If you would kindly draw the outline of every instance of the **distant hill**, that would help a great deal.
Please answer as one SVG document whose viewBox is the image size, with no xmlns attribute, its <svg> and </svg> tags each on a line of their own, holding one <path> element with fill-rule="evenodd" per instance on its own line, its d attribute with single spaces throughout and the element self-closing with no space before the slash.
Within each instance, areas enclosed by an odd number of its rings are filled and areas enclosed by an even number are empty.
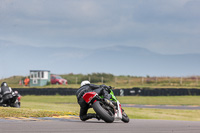
<svg viewBox="0 0 200 133">
<path fill-rule="evenodd" d="M 198 70 L 200 66 L 200 54 L 195 54 L 173 55 L 164 55 L 156 53 L 154 53 L 148 50 L 143 48 L 133 47 L 128 47 L 118 46 L 116 47 L 96 50 L 90 57 L 87 57 L 91 60 L 99 61 L 98 62 L 98 64 L 94 70 L 105 70 L 105 69 L 109 72 L 114 73 L 118 72 L 117 73 L 129 75 L 151 75 L 151 76 L 155 75 L 172 76 L 177 75 L 182 76 L 187 75 L 198 75 L 200 74 Z"/>
<path fill-rule="evenodd" d="M 0 79 L 2 76 L 23 75 L 29 75 L 29 70 L 40 69 L 45 69 L 49 70 L 53 73 L 62 74 L 71 73 L 81 73 L 86 74 L 94 72 L 100 72 L 111 73 L 115 75 L 127 75 L 144 76 L 148 75 L 153 76 L 181 76 L 200 75 L 199 71 L 200 63 L 200 54 L 194 54 L 172 55 L 164 55 L 152 52 L 146 49 L 137 47 L 133 47 L 119 46 L 103 48 L 94 50 L 69 47 L 56 48 L 48 47 L 37 47 L 17 45 L 5 44 L 2 42 L 0 42 L 0 50 L 1 48 L 0 57 L 1 62 L 0 69 Z"/>
</svg>

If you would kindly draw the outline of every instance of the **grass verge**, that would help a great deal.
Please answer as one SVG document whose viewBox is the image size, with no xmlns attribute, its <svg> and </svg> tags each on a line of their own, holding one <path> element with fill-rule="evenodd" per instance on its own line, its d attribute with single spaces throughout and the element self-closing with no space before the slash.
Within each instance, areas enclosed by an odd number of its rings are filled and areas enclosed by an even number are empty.
<svg viewBox="0 0 200 133">
<path fill-rule="evenodd" d="M 22 109 L 18 108 L 10 108 L 0 107 L 0 116 L 1 118 L 10 117 L 50 117 L 57 116 L 72 115 L 76 115 L 76 114 L 72 112 L 60 111 L 43 110 L 39 109 L 28 109 L 20 108 Z"/>
</svg>

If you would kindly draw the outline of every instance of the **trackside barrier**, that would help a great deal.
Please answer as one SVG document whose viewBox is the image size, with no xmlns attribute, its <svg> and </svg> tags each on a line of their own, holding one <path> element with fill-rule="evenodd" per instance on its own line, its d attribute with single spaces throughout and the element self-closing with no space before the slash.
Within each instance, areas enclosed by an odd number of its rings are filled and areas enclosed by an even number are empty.
<svg viewBox="0 0 200 133">
<path fill-rule="evenodd" d="M 200 95 L 200 89 L 181 89 L 183 88 L 177 89 L 170 88 L 164 89 L 160 89 L 158 88 L 154 89 L 142 88 L 144 89 L 137 88 L 134 88 L 130 89 L 123 89 L 114 91 L 114 93 L 119 95 L 122 96 L 132 96 L 130 95 L 135 96 L 137 95 L 142 96 L 178 96 L 193 95 L 193 96 L 196 95 Z M 116 92 L 117 91 L 119 92 Z"/>
<path fill-rule="evenodd" d="M 29 89 L 25 88 L 13 88 L 11 89 L 16 90 L 22 95 L 75 95 L 75 94 L 77 90 L 78 89 L 63 88 L 27 88 Z"/>
<path fill-rule="evenodd" d="M 176 96 L 193 95 L 200 95 L 200 89 L 181 89 L 183 88 L 177 89 L 170 88 L 164 89 L 158 88 L 154 89 L 142 88 L 133 88 L 129 89 L 117 89 L 113 90 L 115 95 L 118 96 L 137 96 L 135 95 L 144 96 Z M 13 90 L 17 90 L 22 96 L 25 95 L 75 95 L 75 94 L 78 89 L 66 88 L 13 88 Z"/>
</svg>

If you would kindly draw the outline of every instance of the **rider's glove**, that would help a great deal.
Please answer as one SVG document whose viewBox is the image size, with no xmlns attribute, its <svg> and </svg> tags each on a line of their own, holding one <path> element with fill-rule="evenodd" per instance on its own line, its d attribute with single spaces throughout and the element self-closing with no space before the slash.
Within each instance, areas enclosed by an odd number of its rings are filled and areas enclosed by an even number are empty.
<svg viewBox="0 0 200 133">
<path fill-rule="evenodd" d="M 113 89 L 112 88 L 111 86 L 101 85 L 100 86 L 100 87 L 106 89 L 108 91 L 109 89 Z"/>
<path fill-rule="evenodd" d="M 103 84 L 104 85 L 100 85 L 101 88 L 108 88 L 108 86 L 107 86 Z"/>
</svg>

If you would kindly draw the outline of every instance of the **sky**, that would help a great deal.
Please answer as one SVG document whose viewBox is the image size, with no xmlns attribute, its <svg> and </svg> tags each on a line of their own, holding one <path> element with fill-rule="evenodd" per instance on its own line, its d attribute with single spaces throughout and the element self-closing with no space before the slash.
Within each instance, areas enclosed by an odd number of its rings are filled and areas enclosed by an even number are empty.
<svg viewBox="0 0 200 133">
<path fill-rule="evenodd" d="M 193 54 L 195 53 L 200 54 L 200 7 L 200 0 L 121 0 L 0 0 L 0 45 L 6 45 L 44 47 L 70 47 L 91 49 L 95 49 L 113 46 L 134 46 L 144 48 L 154 52 L 168 55 L 173 54 Z"/>
<path fill-rule="evenodd" d="M 23 45 L 29 45 L 39 47 L 45 46 L 50 47 L 64 47 L 71 46 L 81 48 L 89 48 L 93 49 L 103 47 L 119 45 L 134 46 L 145 48 L 158 53 L 169 54 L 200 53 L 199 48 L 200 50 L 200 1 L 198 0 L 117 0 L 0 0 L 0 40 L 8 44 Z"/>
</svg>

